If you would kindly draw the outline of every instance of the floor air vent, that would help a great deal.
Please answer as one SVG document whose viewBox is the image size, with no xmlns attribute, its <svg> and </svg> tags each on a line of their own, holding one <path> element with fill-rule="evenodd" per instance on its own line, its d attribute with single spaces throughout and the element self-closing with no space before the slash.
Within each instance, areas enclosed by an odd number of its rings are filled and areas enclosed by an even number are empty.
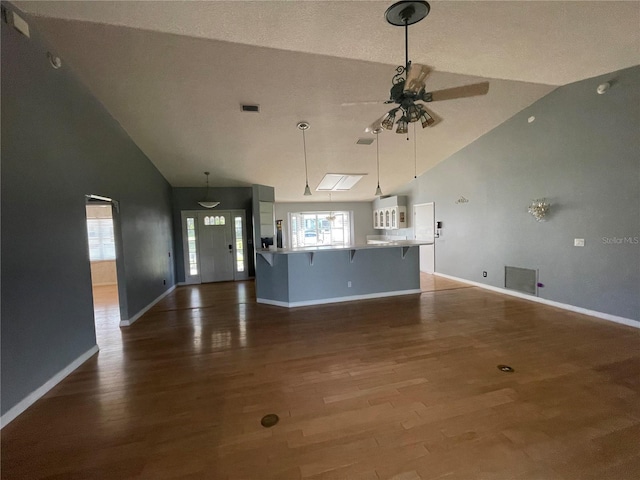
<svg viewBox="0 0 640 480">
<path fill-rule="evenodd" d="M 529 294 L 536 295 L 537 293 L 537 270 L 509 266 L 505 266 L 505 288 Z"/>
</svg>

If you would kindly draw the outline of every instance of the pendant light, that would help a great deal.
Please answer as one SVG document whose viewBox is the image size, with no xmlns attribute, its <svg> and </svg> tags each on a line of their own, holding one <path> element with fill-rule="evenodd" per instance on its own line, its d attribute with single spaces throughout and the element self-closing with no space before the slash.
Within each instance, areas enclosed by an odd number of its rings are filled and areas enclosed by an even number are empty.
<svg viewBox="0 0 640 480">
<path fill-rule="evenodd" d="M 305 182 L 304 196 L 310 196 L 312 195 L 309 187 L 308 180 L 307 156 L 306 153 L 306 144 L 305 131 L 310 127 L 309 123 L 305 122 L 299 122 L 296 127 L 302 131 L 303 141 L 304 156 L 305 166 L 305 178 L 306 184 Z"/>
<path fill-rule="evenodd" d="M 208 171 L 203 173 L 206 175 L 206 185 L 207 183 L 205 199 L 206 200 L 198 202 L 199 205 L 205 208 L 213 208 L 219 205 L 221 203 L 220 202 L 209 201 L 209 179 L 210 171 L 209 173 Z"/>
<path fill-rule="evenodd" d="M 382 196 L 382 191 L 380 187 L 380 181 L 379 183 L 380 178 L 379 157 L 379 133 L 381 132 L 382 128 L 383 127 L 379 127 L 375 129 L 374 128 L 373 132 L 376 136 L 376 147 L 377 169 L 377 186 L 375 194 L 377 196 Z"/>
</svg>

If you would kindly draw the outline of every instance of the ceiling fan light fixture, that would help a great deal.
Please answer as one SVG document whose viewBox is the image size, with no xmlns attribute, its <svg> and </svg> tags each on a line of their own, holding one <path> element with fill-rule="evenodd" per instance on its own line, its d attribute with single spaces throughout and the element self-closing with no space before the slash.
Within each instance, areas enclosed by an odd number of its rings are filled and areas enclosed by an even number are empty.
<svg viewBox="0 0 640 480">
<path fill-rule="evenodd" d="M 420 118 L 421 112 L 422 110 L 420 106 L 415 104 L 412 104 L 407 108 L 406 113 L 407 119 L 409 123 L 416 122 Z"/>
<path fill-rule="evenodd" d="M 403 115 L 397 123 L 397 126 L 396 133 L 401 134 L 407 134 L 408 132 L 408 125 L 407 118 Z"/>
<path fill-rule="evenodd" d="M 435 120 L 423 109 L 421 109 L 419 119 L 421 123 L 423 128 L 425 128 L 434 124 Z"/>
<path fill-rule="evenodd" d="M 381 123 L 381 125 L 384 129 L 391 130 L 393 129 L 393 126 L 395 122 L 396 111 L 395 109 L 390 111 L 384 116 L 384 117 Z"/>
</svg>

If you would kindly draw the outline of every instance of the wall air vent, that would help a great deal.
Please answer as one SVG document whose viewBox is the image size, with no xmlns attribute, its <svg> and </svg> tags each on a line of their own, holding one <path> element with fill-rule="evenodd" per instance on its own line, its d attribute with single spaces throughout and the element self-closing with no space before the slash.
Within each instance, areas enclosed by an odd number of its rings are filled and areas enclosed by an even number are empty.
<svg viewBox="0 0 640 480">
<path fill-rule="evenodd" d="M 327 173 L 323 178 L 318 186 L 317 185 L 316 191 L 348 191 L 362 178 L 367 174 L 337 174 Z"/>
<path fill-rule="evenodd" d="M 356 143 L 356 144 L 361 145 L 370 145 L 374 142 L 374 138 L 359 138 Z"/>
<path fill-rule="evenodd" d="M 529 294 L 536 295 L 537 293 L 537 270 L 515 267 L 509 266 L 505 266 L 505 288 Z"/>
<path fill-rule="evenodd" d="M 244 112 L 250 112 L 259 113 L 260 110 L 259 105 L 248 105 L 243 104 L 242 106 L 241 104 L 241 110 Z"/>
</svg>

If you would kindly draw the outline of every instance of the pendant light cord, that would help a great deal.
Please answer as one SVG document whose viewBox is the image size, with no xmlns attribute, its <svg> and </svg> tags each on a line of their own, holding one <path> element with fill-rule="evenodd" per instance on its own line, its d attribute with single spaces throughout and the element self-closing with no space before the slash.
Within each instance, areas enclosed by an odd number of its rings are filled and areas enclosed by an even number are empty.
<svg viewBox="0 0 640 480">
<path fill-rule="evenodd" d="M 302 129 L 303 139 L 303 144 L 305 163 L 305 175 L 306 185 L 308 185 L 308 174 L 307 163 L 306 144 L 305 129 Z"/>
<path fill-rule="evenodd" d="M 417 145 L 416 128 L 415 121 L 413 126 L 414 134 L 414 179 L 417 179 Z"/>
<path fill-rule="evenodd" d="M 379 132 L 376 132 L 376 146 L 377 166 L 377 185 L 379 189 L 380 170 L 379 165 Z"/>
</svg>

